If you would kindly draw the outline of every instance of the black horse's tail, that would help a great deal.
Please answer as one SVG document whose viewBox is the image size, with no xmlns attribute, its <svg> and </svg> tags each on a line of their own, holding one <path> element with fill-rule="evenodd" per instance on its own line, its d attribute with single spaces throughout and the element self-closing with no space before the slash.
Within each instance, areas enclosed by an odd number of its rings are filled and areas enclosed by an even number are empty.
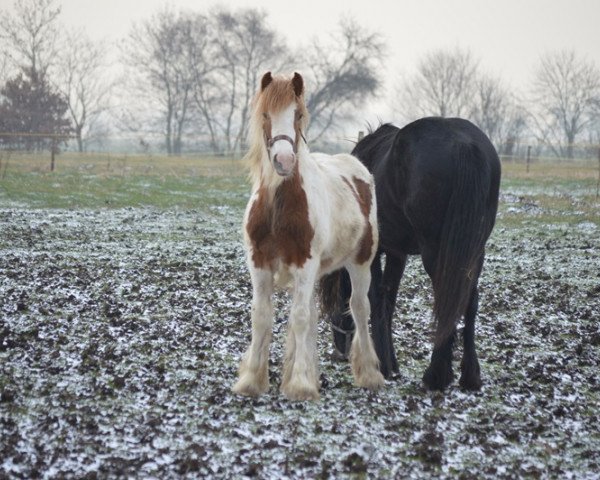
<svg viewBox="0 0 600 480">
<path fill-rule="evenodd" d="M 453 155 L 455 164 L 451 187 L 452 193 L 449 201 L 441 234 L 433 281 L 435 296 L 433 311 L 434 317 L 437 321 L 436 346 L 443 344 L 454 332 L 456 324 L 465 313 L 474 283 L 479 275 L 479 267 L 485 244 L 493 225 L 493 218 L 490 225 L 489 201 L 491 168 L 477 145 L 461 143 L 456 145 Z"/>
</svg>

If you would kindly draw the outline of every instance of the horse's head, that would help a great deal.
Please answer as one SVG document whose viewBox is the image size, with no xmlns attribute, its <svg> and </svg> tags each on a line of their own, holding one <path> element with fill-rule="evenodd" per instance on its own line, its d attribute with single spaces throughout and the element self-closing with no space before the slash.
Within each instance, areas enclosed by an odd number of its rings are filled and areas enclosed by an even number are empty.
<svg viewBox="0 0 600 480">
<path fill-rule="evenodd" d="M 296 73 L 290 78 L 272 76 L 270 71 L 262 77 L 260 89 L 255 100 L 255 121 L 261 122 L 262 126 L 263 139 L 270 162 L 279 176 L 287 177 L 293 173 L 296 165 L 300 143 L 303 138 L 303 131 L 306 127 L 308 119 L 308 113 L 304 101 L 304 84 L 302 76 Z"/>
</svg>

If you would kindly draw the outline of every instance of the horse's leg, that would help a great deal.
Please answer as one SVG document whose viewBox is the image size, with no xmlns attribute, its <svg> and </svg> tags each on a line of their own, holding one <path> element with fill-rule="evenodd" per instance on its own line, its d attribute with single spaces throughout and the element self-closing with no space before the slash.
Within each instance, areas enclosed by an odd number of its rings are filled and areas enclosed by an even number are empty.
<svg viewBox="0 0 600 480">
<path fill-rule="evenodd" d="M 452 383 L 454 376 L 452 368 L 452 355 L 455 337 L 455 331 L 445 339 L 442 343 L 434 345 L 430 363 L 423 376 L 423 380 L 428 389 L 433 390 L 443 390 Z M 436 256 L 437 249 L 424 248 L 422 252 L 422 258 L 425 269 L 433 282 L 435 277 L 435 267 L 437 255 Z M 436 323 L 436 339 L 439 333 L 442 329 L 442 323 L 439 319 L 435 319 Z M 437 285 L 433 284 L 434 296 L 438 295 L 436 294 Z"/>
<path fill-rule="evenodd" d="M 370 293 L 370 298 L 373 311 L 371 317 L 372 333 L 375 345 L 375 349 L 379 358 L 381 372 L 388 378 L 399 370 L 393 343 L 392 320 L 398 289 L 406 264 L 407 256 L 393 256 L 386 253 L 386 265 L 382 277 L 380 254 L 375 257 L 371 266 L 372 279 Z"/>
<path fill-rule="evenodd" d="M 334 351 L 333 355 L 336 360 L 344 361 L 348 360 L 354 329 L 354 322 L 349 312 L 349 301 L 351 294 L 351 285 L 348 273 L 346 269 L 342 269 L 339 274 L 340 275 L 338 291 L 340 310 L 330 315 L 330 319 L 332 328 Z"/>
<path fill-rule="evenodd" d="M 461 376 L 459 382 L 460 387 L 466 390 L 479 390 L 482 384 L 480 374 L 480 368 L 476 352 L 475 343 L 475 320 L 477 315 L 479 294 L 478 293 L 478 280 L 483 264 L 483 254 L 479 264 L 476 280 L 475 279 L 468 305 L 465 313 L 464 320 L 465 324 L 463 332 L 463 340 L 464 344 L 463 351 L 463 356 L 461 364 Z"/>
<path fill-rule="evenodd" d="M 252 338 L 251 343 L 243 357 L 239 369 L 239 378 L 233 388 L 234 392 L 242 395 L 257 396 L 267 391 L 269 386 L 268 368 L 269 348 L 272 333 L 273 317 L 272 297 L 273 287 L 273 278 L 270 271 L 251 268 L 251 273 L 253 289 L 253 294 L 251 311 L 252 331 Z"/>
<path fill-rule="evenodd" d="M 290 400 L 315 400 L 319 399 L 318 386 L 318 373 L 316 336 L 317 320 L 315 301 L 313 292 L 318 266 L 317 262 L 306 262 L 303 269 L 296 272 L 294 276 L 294 290 L 288 330 L 281 389 L 282 393 Z"/>
<path fill-rule="evenodd" d="M 370 303 L 368 297 L 368 293 L 371 280 L 371 274 L 369 265 L 349 265 L 348 270 L 352 285 L 352 294 L 350 300 L 350 309 L 355 322 L 356 329 L 351 348 L 350 358 L 355 381 L 358 386 L 375 390 L 384 385 L 384 378 L 379 369 L 379 363 L 368 328 L 370 313 Z"/>
</svg>

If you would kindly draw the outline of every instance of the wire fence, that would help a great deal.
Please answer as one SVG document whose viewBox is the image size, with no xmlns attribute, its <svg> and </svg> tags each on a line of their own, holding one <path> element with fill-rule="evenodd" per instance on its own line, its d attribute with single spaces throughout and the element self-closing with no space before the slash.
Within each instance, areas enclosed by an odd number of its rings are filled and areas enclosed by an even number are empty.
<svg viewBox="0 0 600 480">
<path fill-rule="evenodd" d="M 157 169 L 161 161 L 173 165 L 177 164 L 192 167 L 202 161 L 210 160 L 212 165 L 222 165 L 226 167 L 242 157 L 243 151 L 216 151 L 197 138 L 195 145 L 188 141 L 182 152 L 176 155 L 168 154 L 164 146 L 164 138 L 157 134 L 149 138 L 138 135 L 105 136 L 101 144 L 90 142 L 84 143 L 85 151 L 78 151 L 74 135 L 27 133 L 12 133 L 0 132 L 0 177 L 5 177 L 10 168 L 35 171 L 54 171 L 58 162 L 73 169 L 90 172 L 113 171 L 119 165 L 126 170 L 149 171 Z M 600 180 L 600 145 L 593 143 L 577 143 L 570 146 L 545 143 L 535 139 L 496 145 L 501 159 L 504 164 L 522 165 L 527 173 L 534 167 L 544 165 L 561 165 L 565 166 L 594 168 L 598 170 Z M 365 135 L 364 131 L 360 131 L 355 134 L 340 136 L 314 143 L 310 141 L 312 151 L 323 151 L 327 153 L 350 152 L 356 143 Z M 571 158 L 556 153 L 570 151 Z"/>
</svg>

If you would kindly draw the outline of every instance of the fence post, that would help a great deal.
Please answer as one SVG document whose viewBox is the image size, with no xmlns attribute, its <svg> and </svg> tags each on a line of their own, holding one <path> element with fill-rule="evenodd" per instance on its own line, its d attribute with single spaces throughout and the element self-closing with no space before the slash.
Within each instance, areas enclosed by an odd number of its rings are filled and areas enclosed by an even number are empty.
<svg viewBox="0 0 600 480">
<path fill-rule="evenodd" d="M 51 148 L 51 160 L 50 171 L 53 172 L 55 168 L 55 159 L 56 149 L 53 144 Z"/>
<path fill-rule="evenodd" d="M 528 174 L 530 170 L 531 152 L 531 146 L 528 146 L 527 153 L 526 167 L 526 171 Z"/>
<path fill-rule="evenodd" d="M 360 142 L 364 137 L 364 131 L 359 131 L 358 134 L 358 142 Z"/>
</svg>

